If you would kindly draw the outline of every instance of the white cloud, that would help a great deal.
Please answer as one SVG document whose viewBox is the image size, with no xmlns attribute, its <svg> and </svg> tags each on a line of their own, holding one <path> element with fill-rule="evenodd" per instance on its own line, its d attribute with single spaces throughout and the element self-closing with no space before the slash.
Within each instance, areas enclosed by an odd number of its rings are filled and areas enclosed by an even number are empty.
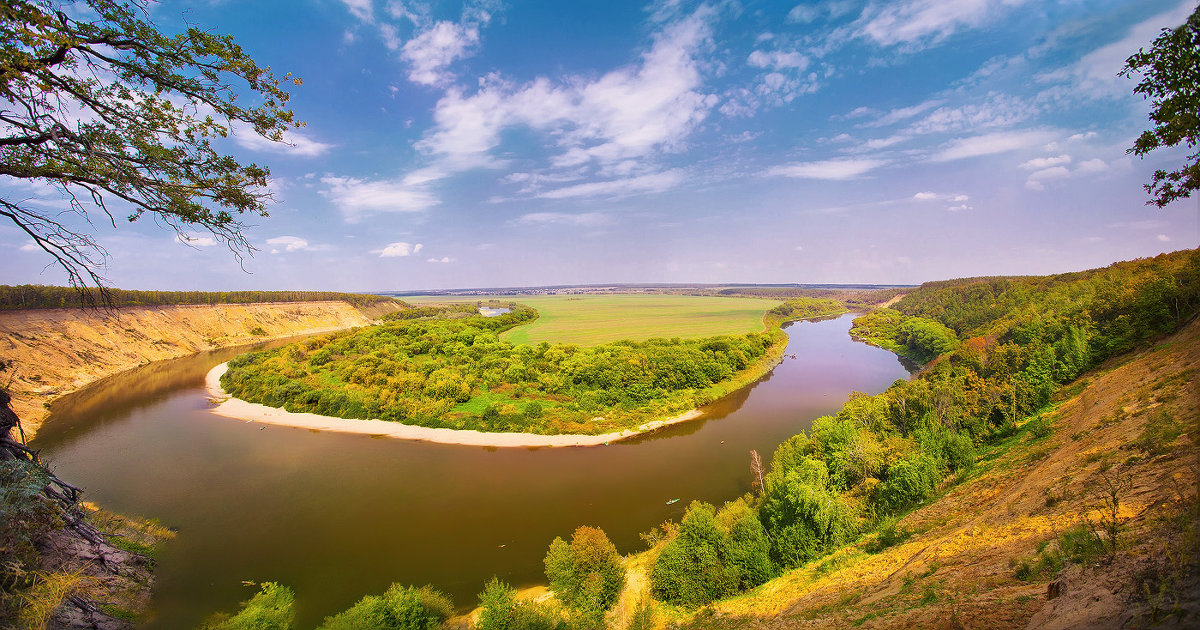
<svg viewBox="0 0 1200 630">
<path fill-rule="evenodd" d="M 856 24 L 859 35 L 867 38 L 882 46 L 904 45 L 910 48 L 921 48 L 939 43 L 960 30 L 982 27 L 997 17 L 1005 8 L 1021 4 L 1026 0 L 908 0 L 901 2 L 875 2 L 866 8 Z"/>
<path fill-rule="evenodd" d="M 19 247 L 19 251 L 26 252 L 32 252 L 41 251 L 41 249 L 34 241 L 29 241 Z"/>
<path fill-rule="evenodd" d="M 988 92 L 983 102 L 966 104 L 957 107 L 939 106 L 920 120 L 911 125 L 907 132 L 916 134 L 947 133 L 1009 127 L 1028 119 L 1038 110 L 1032 105 L 1019 98 L 998 92 Z"/>
<path fill-rule="evenodd" d="M 454 61 L 467 56 L 468 51 L 479 43 L 479 30 L 475 25 L 458 24 L 447 21 L 440 21 L 403 45 L 401 57 L 411 65 L 409 80 L 424 85 L 441 85 L 453 78 L 445 69 Z"/>
<path fill-rule="evenodd" d="M 1097 158 L 1081 162 L 1077 167 L 1076 172 L 1081 174 L 1107 172 L 1111 167 L 1102 159 Z"/>
<path fill-rule="evenodd" d="M 328 187 L 320 193 L 335 203 L 348 221 L 358 221 L 363 215 L 382 212 L 419 212 L 439 204 L 439 198 L 428 190 L 428 185 L 445 174 L 435 170 L 424 169 L 414 172 L 399 180 L 368 181 L 350 177 L 323 176 L 320 181 Z"/>
<path fill-rule="evenodd" d="M 1043 144 L 1052 136 L 1048 131 L 1011 131 L 997 132 L 964 138 L 959 138 L 949 142 L 928 159 L 932 162 L 943 162 L 1008 152 Z"/>
<path fill-rule="evenodd" d="M 795 251 L 800 252 L 804 250 L 803 246 L 799 245 L 797 245 L 792 249 Z"/>
<path fill-rule="evenodd" d="M 405 257 L 419 253 L 424 246 L 419 243 L 414 245 L 407 242 L 395 242 L 389 244 L 379 251 L 380 257 L 384 258 Z"/>
<path fill-rule="evenodd" d="M 446 264 L 454 262 L 455 259 L 450 257 L 445 256 L 441 258 L 428 258 L 427 261 L 429 263 L 437 263 Z"/>
<path fill-rule="evenodd" d="M 249 150 L 273 152 L 305 157 L 314 157 L 322 155 L 334 146 L 316 141 L 297 131 L 292 130 L 284 131 L 282 142 L 274 142 L 255 133 L 252 128 L 244 123 L 235 123 L 232 130 L 232 137 L 238 145 Z"/>
<path fill-rule="evenodd" d="M 1170 237 L 1164 234 L 1158 234 L 1156 238 L 1161 242 L 1167 242 L 1171 241 Z"/>
<path fill-rule="evenodd" d="M 199 236 L 195 237 L 178 234 L 174 238 L 175 242 L 197 247 L 211 247 L 219 244 L 217 240 L 210 236 Z"/>
<path fill-rule="evenodd" d="M 272 246 L 270 253 L 275 254 L 283 252 L 306 251 L 325 251 L 332 248 L 326 245 L 311 245 L 306 239 L 294 236 L 280 236 L 266 239 L 266 244 Z"/>
<path fill-rule="evenodd" d="M 368 23 L 374 23 L 374 18 L 372 0 L 342 0 L 343 3 L 355 18 Z"/>
<path fill-rule="evenodd" d="M 894 109 L 863 125 L 867 127 L 880 127 L 887 126 L 910 119 L 927 111 L 943 104 L 945 100 L 939 99 L 931 99 L 912 106 Z M 846 117 L 855 117 L 872 113 L 867 107 L 860 107 L 850 113 Z"/>
<path fill-rule="evenodd" d="M 532 225 L 548 225 L 552 224 L 571 225 L 586 227 L 598 227 L 611 223 L 611 217 L 603 213 L 590 213 L 574 214 L 550 212 L 539 212 L 526 214 L 517 219 L 517 223 Z"/>
<path fill-rule="evenodd" d="M 1194 0 L 1186 0 L 1172 9 L 1158 14 L 1132 26 L 1123 39 L 1099 48 L 1085 56 L 1066 72 L 1072 77 L 1076 94 L 1093 97 L 1131 97 L 1131 80 L 1116 75 L 1123 68 L 1128 57 L 1154 40 L 1163 28 L 1173 28 L 1184 23 L 1197 6 Z"/>
<path fill-rule="evenodd" d="M 919 192 L 914 194 L 913 198 L 917 200 L 934 200 L 938 198 L 938 194 L 933 192 Z"/>
<path fill-rule="evenodd" d="M 1051 167 L 1069 164 L 1072 162 L 1071 156 L 1065 154 L 1057 156 L 1032 159 L 1020 164 L 1020 168 L 1027 170 L 1039 170 Z"/>
<path fill-rule="evenodd" d="M 596 163 L 606 164 L 682 148 L 683 141 L 716 103 L 716 97 L 699 92 L 703 80 L 696 57 L 709 40 L 711 9 L 703 8 L 692 15 L 668 26 L 655 36 L 653 45 L 636 65 L 617 69 L 592 80 L 570 76 L 559 82 L 541 78 L 517 86 L 494 74 L 484 78 L 475 94 L 468 95 L 454 87 L 437 103 L 434 114 L 436 127 L 417 146 L 439 159 L 439 164 L 456 170 L 496 165 L 490 152 L 500 144 L 501 134 L 507 128 L 526 127 L 549 134 L 562 150 L 561 158 L 570 158 L 559 167 Z"/>
<path fill-rule="evenodd" d="M 759 68 L 792 69 L 805 70 L 808 66 L 810 61 L 807 57 L 796 52 L 789 52 L 773 51 L 767 52 L 756 50 L 749 55 L 747 62 L 751 66 Z"/>
<path fill-rule="evenodd" d="M 946 209 L 953 212 L 960 211 L 968 211 L 973 209 L 973 207 L 966 204 L 956 205 L 947 207 Z"/>
<path fill-rule="evenodd" d="M 621 179 L 583 183 L 545 191 L 535 196 L 550 199 L 604 197 L 624 197 L 632 195 L 661 192 L 675 187 L 684 180 L 683 171 L 674 170 Z"/>
<path fill-rule="evenodd" d="M 778 165 L 769 169 L 766 174 L 773 176 L 783 176 L 797 178 L 831 180 L 846 180 L 855 178 L 886 164 L 886 161 L 875 159 L 833 159 L 824 161 L 802 162 Z"/>
</svg>

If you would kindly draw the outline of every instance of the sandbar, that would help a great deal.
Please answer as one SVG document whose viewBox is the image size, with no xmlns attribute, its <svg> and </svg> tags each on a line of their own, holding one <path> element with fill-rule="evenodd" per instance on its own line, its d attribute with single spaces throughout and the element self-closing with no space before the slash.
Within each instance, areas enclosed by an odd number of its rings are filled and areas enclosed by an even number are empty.
<svg viewBox="0 0 1200 630">
<path fill-rule="evenodd" d="M 227 363 L 221 363 L 206 374 L 206 388 L 211 399 L 218 404 L 210 411 L 221 416 L 248 421 L 318 430 L 383 436 L 406 440 L 473 446 L 496 447 L 521 447 L 598 446 L 627 439 L 673 424 L 695 419 L 704 414 L 699 409 L 695 409 L 674 418 L 652 421 L 632 429 L 597 435 L 562 434 L 556 435 L 544 435 L 510 432 L 490 432 L 422 427 L 374 419 L 345 419 L 310 413 L 295 413 L 231 397 L 221 387 L 220 378 L 228 369 Z"/>
</svg>

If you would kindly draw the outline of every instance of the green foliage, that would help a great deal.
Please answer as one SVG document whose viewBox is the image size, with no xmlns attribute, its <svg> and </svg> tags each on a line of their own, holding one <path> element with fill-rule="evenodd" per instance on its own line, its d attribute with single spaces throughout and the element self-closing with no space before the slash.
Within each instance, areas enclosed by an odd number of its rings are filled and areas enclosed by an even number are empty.
<svg viewBox="0 0 1200 630">
<path fill-rule="evenodd" d="M 809 297 L 802 297 L 790 299 L 768 311 L 768 316 L 773 318 L 780 322 L 802 320 L 810 320 L 836 317 L 848 312 L 846 306 L 839 301 L 832 299 L 824 299 Z"/>
<path fill-rule="evenodd" d="M 1143 157 L 1154 150 L 1183 144 L 1193 151 L 1200 141 L 1200 96 L 1195 89 L 1200 82 L 1200 7 L 1182 25 L 1173 29 L 1163 29 L 1148 52 L 1142 49 L 1128 58 L 1120 74 L 1127 77 L 1141 75 L 1141 80 L 1133 90 L 1153 104 L 1149 118 L 1154 124 L 1153 128 L 1142 133 L 1128 152 Z M 1161 208 L 1178 199 L 1190 197 L 1191 192 L 1200 188 L 1200 152 L 1194 151 L 1187 158 L 1187 164 L 1175 171 L 1156 170 L 1151 183 L 1144 186 L 1152 198 L 1149 203 Z"/>
<path fill-rule="evenodd" d="M 582 526 L 576 529 L 569 544 L 559 537 L 554 539 L 544 560 L 546 576 L 557 598 L 570 609 L 580 614 L 588 625 L 602 626 L 605 613 L 614 605 L 625 582 L 625 571 L 621 563 L 621 558 L 603 530 L 594 527 Z"/>
<path fill-rule="evenodd" d="M 566 630 L 568 625 L 552 608 L 534 603 L 517 601 L 513 589 L 507 584 L 494 577 L 486 585 L 479 595 L 480 614 L 473 630 Z"/>
<path fill-rule="evenodd" d="M 224 615 L 215 615 L 202 626 L 203 630 L 290 630 L 295 625 L 294 594 L 291 589 L 273 582 L 261 583 L 260 590 L 251 599 L 243 603 L 239 611 L 231 617 Z"/>
<path fill-rule="evenodd" d="M 709 504 L 694 501 L 687 510 L 675 537 L 666 544 L 656 558 L 651 573 L 652 592 L 663 601 L 689 607 L 699 606 L 755 586 L 774 576 L 775 570 L 769 555 L 769 544 L 766 533 L 752 511 L 742 502 L 727 504 L 719 513 Z"/>
<path fill-rule="evenodd" d="M 41 466 L 23 459 L 0 460 L 0 560 L 0 595 L 8 596 L 19 588 L 27 585 L 28 572 L 35 568 L 38 555 L 36 544 L 56 523 L 55 511 L 41 492 L 50 479 Z"/>
<path fill-rule="evenodd" d="M 822 555 L 849 540 L 857 532 L 857 517 L 854 510 L 830 484 L 827 463 L 812 454 L 796 456 L 793 445 L 779 447 L 790 460 L 777 464 L 781 459 L 778 450 L 773 462 L 773 468 L 764 481 L 765 488 L 759 515 L 771 542 L 771 550 L 774 561 L 784 568 L 794 568 Z"/>
<path fill-rule="evenodd" d="M 882 520 L 876 527 L 877 536 L 868 542 L 865 548 L 866 553 L 876 554 L 905 541 L 913 535 L 915 531 L 899 525 L 899 519 L 893 515 Z"/>
<path fill-rule="evenodd" d="M 348 610 L 325 619 L 319 630 L 434 630 L 453 614 L 453 605 L 446 596 L 428 586 L 417 588 L 394 584 L 381 596 L 366 596 Z"/>
<path fill-rule="evenodd" d="M 893 351 L 922 363 L 926 363 L 939 356 L 955 349 L 959 342 L 953 330 L 937 321 L 923 317 L 907 316 L 895 310 L 884 308 L 872 312 L 855 319 L 851 334 L 856 338 Z"/>
<path fill-rule="evenodd" d="M 1062 531 L 1055 539 L 1042 543 L 1033 557 L 1020 560 L 1015 563 L 1015 577 L 1023 581 L 1031 582 L 1054 578 L 1067 564 L 1086 564 L 1103 555 L 1105 549 L 1103 540 L 1085 524 L 1080 524 Z"/>
<path fill-rule="evenodd" d="M 499 338 L 497 334 L 538 316 L 533 309 L 512 303 L 510 312 L 494 317 L 463 314 L 447 320 L 443 311 L 435 318 L 406 319 L 401 316 L 383 325 L 301 341 L 279 349 L 244 355 L 232 361 L 221 383 L 228 393 L 243 399 L 293 411 L 351 418 L 376 418 L 423 426 L 540 433 L 598 433 L 635 426 L 652 418 L 689 409 L 711 399 L 711 391 L 765 356 L 775 341 L 773 334 L 755 333 L 741 336 L 683 340 L 652 339 L 642 342 L 620 342 L 585 348 L 546 344 L 516 346 Z"/>
<path fill-rule="evenodd" d="M 916 504 L 933 494 L 943 478 L 941 467 L 936 459 L 926 452 L 915 452 L 893 463 L 887 470 L 886 477 L 877 487 L 872 499 L 882 512 L 895 512 Z"/>
</svg>

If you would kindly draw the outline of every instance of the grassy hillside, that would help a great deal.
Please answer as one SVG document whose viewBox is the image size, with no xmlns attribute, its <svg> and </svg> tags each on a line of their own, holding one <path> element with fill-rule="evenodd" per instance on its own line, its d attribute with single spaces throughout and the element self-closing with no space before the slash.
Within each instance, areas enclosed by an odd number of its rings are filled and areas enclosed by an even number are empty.
<svg viewBox="0 0 1200 630">
<path fill-rule="evenodd" d="M 630 294 L 626 295 L 575 295 L 521 296 L 516 299 L 537 309 L 540 315 L 534 323 L 507 331 L 501 338 L 514 344 L 565 343 L 588 346 L 622 340 L 640 341 L 656 337 L 690 339 L 722 335 L 737 335 L 765 330 L 763 319 L 765 312 L 778 304 L 780 300 L 751 298 L 723 298 L 677 295 Z M 449 299 L 416 298 L 409 300 L 415 303 L 469 301 Z"/>
</svg>

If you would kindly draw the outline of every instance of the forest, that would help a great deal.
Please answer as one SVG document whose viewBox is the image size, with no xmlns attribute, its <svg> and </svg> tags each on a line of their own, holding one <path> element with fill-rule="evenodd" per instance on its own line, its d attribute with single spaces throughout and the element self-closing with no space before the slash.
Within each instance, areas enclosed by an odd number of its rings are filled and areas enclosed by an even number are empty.
<svg viewBox="0 0 1200 630">
<path fill-rule="evenodd" d="M 193 291 L 154 291 L 107 288 L 102 292 L 92 288 L 34 285 L 0 285 L 0 310 L 44 309 L 49 308 L 76 308 L 92 306 L 128 307 L 139 306 L 244 304 L 278 302 L 342 301 L 356 307 L 398 302 L 392 298 L 375 295 L 322 291 L 229 291 L 215 292 Z"/>
<path fill-rule="evenodd" d="M 389 314 L 382 325 L 298 342 L 277 350 L 245 354 L 231 361 L 221 386 L 234 397 L 296 412 L 311 412 L 334 417 L 380 419 L 427 427 L 553 434 L 597 434 L 634 427 L 645 422 L 685 412 L 713 400 L 749 378 L 756 378 L 774 363 L 787 341 L 779 326 L 785 321 L 842 314 L 846 308 L 834 301 L 802 298 L 785 303 L 767 314 L 768 332 L 694 339 L 654 339 L 585 346 L 546 343 L 515 345 L 499 338 L 500 333 L 538 317 L 535 309 L 515 303 L 490 303 L 512 310 L 492 318 L 479 315 L 475 304 L 419 307 Z"/>
</svg>

